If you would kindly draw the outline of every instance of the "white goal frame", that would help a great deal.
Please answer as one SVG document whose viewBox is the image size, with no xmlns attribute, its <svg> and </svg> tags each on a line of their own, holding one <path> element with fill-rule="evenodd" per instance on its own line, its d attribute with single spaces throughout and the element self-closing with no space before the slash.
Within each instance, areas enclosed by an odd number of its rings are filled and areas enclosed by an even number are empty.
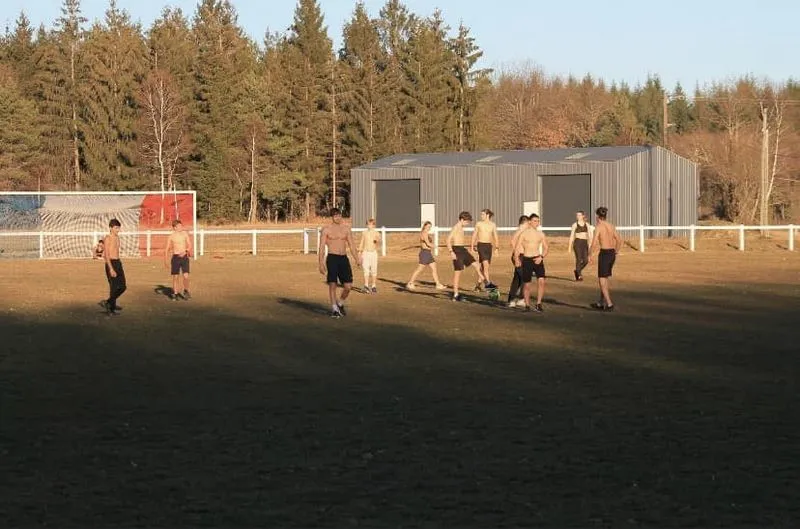
<svg viewBox="0 0 800 529">
<path fill-rule="evenodd" d="M 192 229 L 193 249 L 192 256 L 195 261 L 198 257 L 197 247 L 199 227 L 197 221 L 197 192 L 193 190 L 171 190 L 167 191 L 155 190 L 143 190 L 139 191 L 0 191 L 0 196 L 30 196 L 34 197 L 59 196 L 130 196 L 137 195 L 141 196 L 150 195 L 192 195 Z M 2 235 L 25 236 L 38 236 L 40 241 L 39 250 L 42 259 L 44 235 L 87 236 L 97 237 L 97 232 L 55 232 L 33 231 L 6 231 Z M 151 235 L 165 234 L 169 231 L 147 230 L 141 231 L 125 232 L 130 235 L 144 235 L 148 237 L 148 242 Z"/>
</svg>

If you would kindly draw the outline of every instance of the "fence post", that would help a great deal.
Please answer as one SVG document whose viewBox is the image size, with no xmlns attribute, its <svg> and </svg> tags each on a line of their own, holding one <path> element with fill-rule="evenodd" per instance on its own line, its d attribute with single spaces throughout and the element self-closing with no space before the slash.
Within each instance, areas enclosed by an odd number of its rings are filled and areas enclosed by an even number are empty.
<svg viewBox="0 0 800 529">
<path fill-rule="evenodd" d="M 387 227 L 383 226 L 382 225 L 381 231 L 382 229 L 381 242 L 381 248 L 382 256 L 385 257 L 387 253 L 386 229 L 386 228 Z"/>
<path fill-rule="evenodd" d="M 644 226 L 640 225 L 639 230 L 639 250 L 642 254 L 645 250 L 645 233 Z"/>
<path fill-rule="evenodd" d="M 146 256 L 149 257 L 151 256 L 151 235 L 152 235 L 150 230 L 148 230 L 146 234 Z"/>
<path fill-rule="evenodd" d="M 252 250 L 252 255 L 257 255 L 257 234 L 256 229 L 252 230 L 252 247 L 251 252 Z"/>
<path fill-rule="evenodd" d="M 744 224 L 741 224 L 739 230 L 739 250 L 744 252 L 745 248 L 745 228 Z"/>
<path fill-rule="evenodd" d="M 205 230 L 201 229 L 199 233 L 200 237 L 199 251 L 199 255 L 202 256 L 204 255 L 205 245 Z"/>
<path fill-rule="evenodd" d="M 309 253 L 309 238 L 307 229 L 303 228 L 303 251 L 304 255 L 308 255 Z"/>
<path fill-rule="evenodd" d="M 439 228 L 437 227 L 435 228 L 434 229 L 434 255 L 437 256 L 439 255 L 439 245 L 440 241 L 439 236 Z"/>
<path fill-rule="evenodd" d="M 695 225 L 691 225 L 690 228 L 690 246 L 689 248 L 691 252 L 695 252 L 695 245 L 696 229 Z"/>
<path fill-rule="evenodd" d="M 44 258 L 44 232 L 40 230 L 39 235 L 39 258 L 42 259 Z"/>
<path fill-rule="evenodd" d="M 794 228 L 795 228 L 793 224 L 789 224 L 789 236 L 788 247 L 789 251 L 794 251 L 795 247 L 795 237 Z"/>
</svg>

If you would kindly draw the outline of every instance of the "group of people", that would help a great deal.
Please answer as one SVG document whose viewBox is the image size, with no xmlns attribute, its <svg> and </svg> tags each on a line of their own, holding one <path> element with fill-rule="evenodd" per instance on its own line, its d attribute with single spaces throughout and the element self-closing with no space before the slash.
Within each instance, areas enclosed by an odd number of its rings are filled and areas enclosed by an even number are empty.
<svg viewBox="0 0 800 529">
<path fill-rule="evenodd" d="M 118 305 L 117 301 L 127 289 L 126 279 L 124 269 L 120 256 L 120 238 L 121 222 L 115 218 L 109 221 L 109 234 L 102 239 L 94 249 L 94 258 L 103 258 L 106 277 L 109 285 L 109 298 L 102 300 L 99 304 L 109 316 L 117 316 L 123 308 Z M 192 252 L 192 239 L 184 229 L 182 222 L 177 219 L 172 222 L 173 231 L 168 237 L 164 252 L 164 266 L 170 270 L 172 277 L 172 289 L 168 296 L 173 300 L 191 300 L 189 289 L 189 279 L 190 263 Z"/>
<path fill-rule="evenodd" d="M 334 208 L 331 212 L 332 223 L 322 230 L 318 252 L 320 273 L 326 276 L 332 317 L 340 318 L 346 315 L 345 302 L 352 291 L 353 273 L 348 256 L 348 250 L 358 266 L 363 268 L 365 293 L 377 294 L 378 246 L 382 243 L 374 219 L 370 219 L 356 248 L 350 227 L 342 222 L 341 212 Z M 518 228 L 512 237 L 510 248 L 513 276 L 508 296 L 508 307 L 519 307 L 529 311 L 543 312 L 543 302 L 546 280 L 545 259 L 549 252 L 548 239 L 540 228 L 541 218 L 536 214 L 520 216 Z M 592 227 L 582 210 L 576 213 L 576 222 L 571 226 L 568 248 L 575 256 L 574 279 L 583 282 L 583 270 L 597 257 L 600 300 L 590 305 L 597 310 L 614 311 L 614 306 L 610 293 L 610 280 L 617 253 L 622 243 L 615 226 L 608 221 L 608 208 L 600 207 L 596 209 L 597 225 Z M 473 267 L 477 276 L 476 290 L 496 290 L 497 286 L 490 280 L 492 257 L 499 252 L 499 240 L 493 212 L 484 208 L 476 225 L 468 248 L 465 228 L 473 222 L 472 213 L 465 211 L 460 213 L 458 221 L 450 230 L 446 244 L 454 269 L 452 299 L 457 302 L 463 299 L 460 289 L 462 272 Z M 428 267 L 431 271 L 437 291 L 448 288 L 440 281 L 434 255 L 434 241 L 431 234 L 432 222 L 426 221 L 419 232 L 419 249 L 418 264 L 406 286 L 408 290 L 415 291 L 417 278 Z M 536 303 L 531 303 L 533 277 L 536 277 Z M 477 251 L 478 260 L 472 255 Z"/>
</svg>

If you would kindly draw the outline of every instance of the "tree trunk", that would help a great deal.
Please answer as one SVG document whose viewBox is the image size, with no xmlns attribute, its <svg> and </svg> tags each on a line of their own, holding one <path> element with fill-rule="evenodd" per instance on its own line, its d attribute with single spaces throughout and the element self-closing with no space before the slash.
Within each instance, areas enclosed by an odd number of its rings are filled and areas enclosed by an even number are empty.
<svg viewBox="0 0 800 529">
<path fill-rule="evenodd" d="M 251 178 L 250 185 L 250 204 L 248 216 L 248 222 L 255 223 L 257 214 L 256 172 L 255 161 L 256 149 L 256 136 L 254 131 L 251 135 L 250 150 L 250 174 Z"/>
</svg>

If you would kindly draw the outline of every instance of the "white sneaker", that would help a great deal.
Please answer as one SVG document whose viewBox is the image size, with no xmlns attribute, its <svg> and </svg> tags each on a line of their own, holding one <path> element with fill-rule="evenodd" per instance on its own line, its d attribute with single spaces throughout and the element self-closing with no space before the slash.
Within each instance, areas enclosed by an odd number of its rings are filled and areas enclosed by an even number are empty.
<svg viewBox="0 0 800 529">
<path fill-rule="evenodd" d="M 515 308 L 517 306 L 516 301 L 515 299 L 514 301 L 508 302 L 507 307 L 510 308 Z"/>
<path fill-rule="evenodd" d="M 441 284 L 437 284 L 436 287 L 437 290 L 446 290 L 447 287 L 445 285 Z"/>
<path fill-rule="evenodd" d="M 520 299 L 516 301 L 516 307 L 521 308 L 525 308 L 526 306 L 524 299 Z"/>
</svg>

